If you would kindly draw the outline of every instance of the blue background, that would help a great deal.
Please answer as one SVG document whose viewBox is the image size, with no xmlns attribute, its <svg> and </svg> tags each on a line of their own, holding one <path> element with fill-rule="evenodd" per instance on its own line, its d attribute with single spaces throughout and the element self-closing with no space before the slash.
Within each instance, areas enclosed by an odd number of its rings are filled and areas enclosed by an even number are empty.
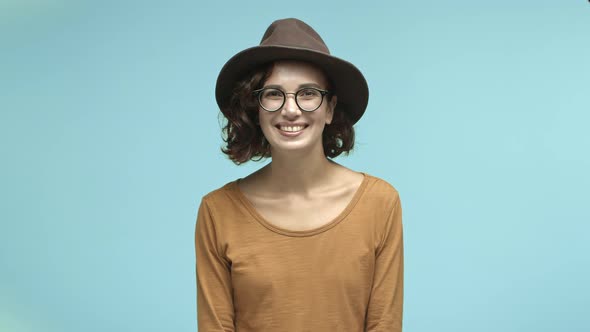
<svg viewBox="0 0 590 332">
<path fill-rule="evenodd" d="M 590 296 L 590 193 L 590 132 L 590 4 L 586 1 L 411 1 L 365 2 L 325 1 L 267 2 L 131 1 L 4 0 L 0 2 L 0 332 L 57 331 L 196 331 L 196 295 L 193 236 L 197 209 L 202 195 L 263 166 L 266 162 L 236 166 L 221 153 L 221 118 L 214 100 L 214 82 L 223 64 L 238 51 L 258 44 L 266 27 L 276 18 L 297 17 L 312 25 L 324 38 L 333 54 L 356 64 L 366 76 L 371 92 L 368 110 L 357 126 L 356 148 L 350 156 L 334 159 L 342 165 L 386 179 L 399 190 L 403 203 L 406 270 L 404 332 L 456 331 L 589 331 Z"/>
</svg>

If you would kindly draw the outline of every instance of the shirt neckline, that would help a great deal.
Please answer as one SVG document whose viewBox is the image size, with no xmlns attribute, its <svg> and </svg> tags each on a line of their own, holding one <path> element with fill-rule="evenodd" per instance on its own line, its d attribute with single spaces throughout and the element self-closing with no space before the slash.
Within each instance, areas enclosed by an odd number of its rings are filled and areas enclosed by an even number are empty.
<svg viewBox="0 0 590 332">
<path fill-rule="evenodd" d="M 304 230 L 290 230 L 275 225 L 266 220 L 256 209 L 240 189 L 237 183 L 243 178 L 238 178 L 230 183 L 230 189 L 234 192 L 245 207 L 256 220 L 265 227 L 274 232 L 285 235 L 299 237 L 316 235 L 330 229 L 338 224 L 349 214 L 360 199 L 368 184 L 369 180 L 369 175 L 363 172 L 358 172 L 363 175 L 363 179 L 352 198 L 343 210 L 334 219 L 323 225 L 312 229 Z"/>
</svg>

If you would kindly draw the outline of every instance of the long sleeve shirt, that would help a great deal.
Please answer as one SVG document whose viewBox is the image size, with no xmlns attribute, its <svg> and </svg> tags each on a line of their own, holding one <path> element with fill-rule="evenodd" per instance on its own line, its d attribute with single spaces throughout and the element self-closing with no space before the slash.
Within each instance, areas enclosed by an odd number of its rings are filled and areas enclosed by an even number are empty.
<svg viewBox="0 0 590 332">
<path fill-rule="evenodd" d="M 385 180 L 362 172 L 364 179 L 346 208 L 334 219 L 318 228 L 301 231 L 288 230 L 275 226 L 263 218 L 240 190 L 235 180 L 203 196 L 198 211 L 195 233 L 198 332 L 303 332 L 398 332 L 402 331 L 404 258 L 403 253 L 402 210 L 398 191 Z"/>
</svg>

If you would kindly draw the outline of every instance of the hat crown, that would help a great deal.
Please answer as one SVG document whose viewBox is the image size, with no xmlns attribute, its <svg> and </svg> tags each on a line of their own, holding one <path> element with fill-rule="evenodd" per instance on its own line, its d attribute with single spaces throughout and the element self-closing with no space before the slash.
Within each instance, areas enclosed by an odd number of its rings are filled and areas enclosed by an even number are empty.
<svg viewBox="0 0 590 332">
<path fill-rule="evenodd" d="M 333 84 L 331 90 L 338 98 L 336 110 L 347 114 L 353 124 L 357 122 L 365 112 L 368 102 L 369 92 L 367 82 L 359 69 L 349 62 L 340 58 L 331 55 L 324 41 L 314 29 L 303 21 L 293 18 L 274 20 L 266 30 L 258 46 L 250 47 L 236 54 L 225 63 L 218 76 L 215 90 L 216 100 L 222 112 L 227 116 L 234 111 L 230 102 L 236 90 L 236 84 L 247 77 L 248 73 L 262 65 L 282 60 L 293 60 L 307 62 L 315 65 L 323 71 Z"/>
<path fill-rule="evenodd" d="M 262 38 L 259 46 L 283 46 L 307 49 L 327 54 L 330 54 L 328 47 L 318 33 L 306 23 L 300 20 L 293 18 L 288 18 L 286 19 L 276 20 L 269 26 Z"/>
</svg>

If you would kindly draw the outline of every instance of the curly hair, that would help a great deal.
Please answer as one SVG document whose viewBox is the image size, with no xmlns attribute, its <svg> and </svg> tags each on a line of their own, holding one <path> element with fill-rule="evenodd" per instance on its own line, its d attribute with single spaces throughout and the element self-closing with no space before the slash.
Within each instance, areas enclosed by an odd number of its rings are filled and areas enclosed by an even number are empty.
<svg viewBox="0 0 590 332">
<path fill-rule="evenodd" d="M 265 81 L 270 77 L 273 67 L 273 63 L 268 63 L 255 68 L 241 80 L 236 83 L 227 107 L 221 110 L 227 121 L 222 130 L 223 140 L 227 145 L 221 149 L 237 166 L 250 160 L 259 161 L 264 158 L 271 157 L 270 145 L 259 126 L 258 103 L 252 92 L 257 89 L 261 88 Z M 343 153 L 347 156 L 354 146 L 355 135 L 353 124 L 348 115 L 336 106 L 331 124 L 325 126 L 322 135 L 322 140 L 325 157 L 334 158 Z M 328 78 L 328 90 L 333 85 Z"/>
</svg>

